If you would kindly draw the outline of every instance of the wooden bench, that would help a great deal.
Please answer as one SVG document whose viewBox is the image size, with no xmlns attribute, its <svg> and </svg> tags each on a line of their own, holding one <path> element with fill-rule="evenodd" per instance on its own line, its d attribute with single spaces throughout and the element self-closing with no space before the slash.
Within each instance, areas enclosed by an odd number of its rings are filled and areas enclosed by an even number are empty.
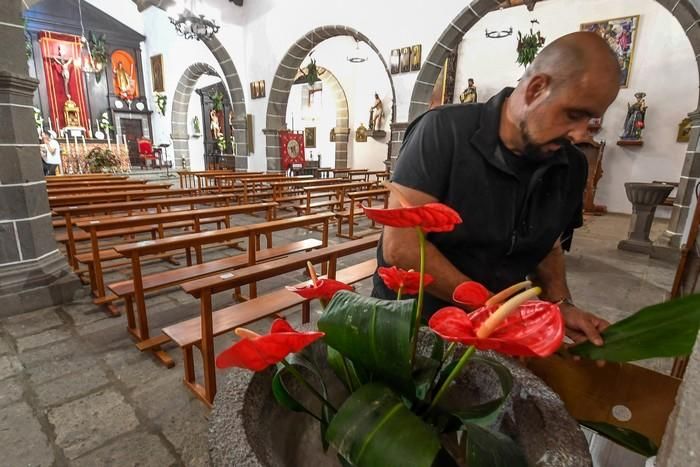
<svg viewBox="0 0 700 467">
<path fill-rule="evenodd" d="M 162 197 L 171 197 L 195 194 L 196 190 L 190 189 L 159 189 L 155 190 L 130 190 L 121 192 L 103 193 L 98 193 L 78 195 L 57 195 L 48 197 L 50 207 L 53 208 L 63 206 L 78 205 L 94 203 L 101 203 L 139 200 Z"/>
<path fill-rule="evenodd" d="M 165 239 L 164 230 L 173 226 L 182 227 L 182 221 L 191 222 L 195 232 L 200 232 L 200 228 L 203 223 L 220 222 L 219 217 L 223 216 L 225 224 L 230 227 L 228 216 L 240 214 L 249 214 L 262 211 L 267 212 L 268 219 L 272 218 L 275 203 L 263 203 L 254 205 L 238 205 L 213 208 L 178 211 L 104 219 L 82 220 L 75 224 L 79 227 L 90 234 L 91 252 L 75 256 L 77 261 L 88 265 L 92 291 L 100 304 L 106 303 L 105 290 L 102 274 L 102 261 L 112 260 L 121 257 L 114 253 L 100 249 L 98 232 L 107 232 L 122 229 L 136 228 L 144 226 L 155 229 L 159 239 Z M 195 247 L 197 262 L 201 264 L 202 254 L 201 247 Z M 188 247 L 186 251 L 188 265 L 191 265 L 191 255 Z M 115 248 L 111 250 L 120 253 Z"/>
<path fill-rule="evenodd" d="M 269 293 L 243 303 L 235 304 L 213 313 L 212 300 L 213 294 L 244 285 L 250 282 L 263 280 L 282 274 L 305 268 L 307 260 L 313 263 L 328 262 L 328 277 L 335 278 L 348 283 L 354 283 L 371 276 L 376 268 L 376 261 L 372 260 L 347 269 L 341 274 L 336 268 L 338 258 L 376 247 L 380 236 L 376 235 L 315 250 L 308 253 L 291 255 L 284 258 L 240 269 L 231 278 L 227 275 L 212 276 L 183 284 L 183 289 L 188 293 L 200 299 L 200 317 L 167 327 L 162 331 L 182 348 L 184 359 L 184 384 L 210 407 L 216 392 L 215 359 L 213 341 L 214 335 L 219 335 L 257 320 L 274 315 L 305 301 L 292 292 L 285 290 Z M 204 387 L 196 382 L 192 349 L 195 345 L 200 349 L 204 370 Z M 304 309 L 304 318 L 308 320 L 308 309 Z M 216 316 L 216 328 L 214 324 L 214 316 Z"/>
<path fill-rule="evenodd" d="M 135 185 L 136 184 L 143 185 L 147 183 L 147 180 L 143 179 L 118 179 L 114 180 L 110 179 L 101 179 L 97 180 L 86 180 L 82 181 L 78 180 L 72 180 L 58 181 L 50 183 L 47 183 L 47 189 L 70 187 L 85 187 L 108 186 L 131 184 Z"/>
<path fill-rule="evenodd" d="M 375 182 L 347 182 L 325 186 L 311 186 L 303 188 L 305 196 L 305 203 L 293 207 L 297 212 L 297 216 L 303 213 L 307 215 L 311 213 L 312 209 L 325 208 L 333 210 L 336 208 L 343 208 L 345 201 L 345 194 L 353 190 L 366 190 L 373 186 Z M 334 192 L 334 200 L 332 197 L 327 201 L 320 201 L 312 202 L 312 195 L 315 193 L 326 193 L 330 191 Z"/>
<path fill-rule="evenodd" d="M 105 180 L 103 179 L 118 180 L 118 179 L 125 180 L 130 177 L 124 175 L 104 174 L 73 174 L 71 175 L 61 175 L 45 176 L 47 183 L 60 182 L 58 181 L 71 180 L 81 181 L 90 180 Z"/>
<path fill-rule="evenodd" d="M 116 252 L 131 259 L 133 290 L 133 303 L 126 301 L 128 320 L 130 315 L 134 317 L 134 321 L 129 323 L 129 331 L 139 342 L 148 340 L 150 336 L 145 302 L 144 283 L 140 261 L 142 257 L 166 253 L 181 249 L 200 248 L 204 245 L 217 244 L 243 238 L 248 238 L 247 251 L 247 265 L 255 265 L 258 261 L 260 243 L 260 237 L 265 236 L 271 239 L 271 233 L 288 229 L 308 227 L 315 224 L 322 223 L 324 227 L 321 240 L 322 246 L 328 245 L 328 224 L 333 215 L 328 213 L 247 225 L 214 231 L 210 231 L 177 236 L 151 241 L 140 242 L 114 247 Z M 172 366 L 172 361 L 168 355 L 158 348 L 154 348 L 154 355 L 167 366 Z M 256 281 L 251 281 L 244 284 L 249 286 L 249 296 L 254 299 L 257 295 Z M 198 264 L 202 263 L 201 254 L 197 259 Z M 267 248 L 272 247 L 271 243 L 267 243 Z"/>
<path fill-rule="evenodd" d="M 336 212 L 338 218 L 337 227 L 337 236 L 347 238 L 353 239 L 362 237 L 363 235 L 356 235 L 354 231 L 355 219 L 356 215 L 363 212 L 359 207 L 360 202 L 367 201 L 368 206 L 372 206 L 372 200 L 383 196 L 383 206 L 386 210 L 388 206 L 389 190 L 385 188 L 346 193 L 349 200 L 349 209 Z M 348 235 L 342 233 L 343 219 L 347 219 L 348 225 Z M 371 226 L 374 227 L 374 221 Z"/>
<path fill-rule="evenodd" d="M 78 264 L 73 257 L 76 253 L 73 224 L 81 216 L 91 216 L 99 219 L 98 214 L 104 214 L 114 216 L 119 215 L 132 215 L 134 211 L 140 211 L 143 215 L 148 209 L 153 209 L 157 212 L 179 206 L 188 206 L 193 210 L 197 205 L 210 204 L 218 204 L 229 205 L 235 200 L 235 196 L 222 194 L 194 197 L 190 196 L 169 198 L 158 198 L 135 201 L 73 205 L 53 208 L 54 213 L 63 217 L 63 220 L 53 220 L 53 227 L 66 226 L 66 247 L 68 260 L 74 270 L 78 270 Z"/>
<path fill-rule="evenodd" d="M 172 184 L 165 184 L 161 183 L 157 184 L 147 184 L 129 183 L 127 184 L 116 184 L 92 186 L 64 187 L 48 187 L 47 191 L 50 196 L 73 194 L 80 195 L 94 193 L 104 193 L 135 190 L 161 190 L 170 188 Z"/>
</svg>

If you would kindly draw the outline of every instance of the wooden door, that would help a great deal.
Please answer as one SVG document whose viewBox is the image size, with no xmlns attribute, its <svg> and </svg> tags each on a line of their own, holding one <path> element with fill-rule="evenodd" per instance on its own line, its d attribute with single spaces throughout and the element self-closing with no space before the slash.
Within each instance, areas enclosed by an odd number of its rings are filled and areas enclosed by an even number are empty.
<svg viewBox="0 0 700 467">
<path fill-rule="evenodd" d="M 142 163 L 139 156 L 137 140 L 143 137 L 143 125 L 142 120 L 138 119 L 121 118 L 121 128 L 122 134 L 126 136 L 129 158 L 132 166 L 138 166 Z"/>
</svg>

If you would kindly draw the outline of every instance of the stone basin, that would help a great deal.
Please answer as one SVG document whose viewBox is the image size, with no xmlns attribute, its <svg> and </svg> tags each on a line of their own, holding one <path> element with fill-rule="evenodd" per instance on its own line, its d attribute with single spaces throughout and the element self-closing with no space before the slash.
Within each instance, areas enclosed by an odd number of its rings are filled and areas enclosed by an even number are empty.
<svg viewBox="0 0 700 467">
<path fill-rule="evenodd" d="M 231 369 L 215 399 L 209 426 L 209 452 L 212 465 L 219 467 L 297 467 L 301 466 L 324 467 L 336 467 L 340 465 L 332 449 L 325 455 L 322 450 L 317 422 L 306 414 L 291 412 L 277 404 L 271 392 L 272 369 L 255 374 L 246 370 Z M 585 437 L 576 421 L 568 414 L 560 398 L 541 380 L 514 361 L 489 352 L 481 354 L 495 359 L 507 366 L 513 375 L 514 385 L 503 415 L 495 426 L 513 438 L 522 448 L 531 466 L 554 467 L 590 467 L 592 463 Z M 482 365 L 469 363 L 458 383 L 456 394 L 473 404 L 487 401 L 500 396 L 500 387 L 493 371 Z M 347 395 L 343 386 L 325 362 L 325 346 L 317 342 L 310 348 L 328 386 L 331 402 L 338 407 Z M 289 389 L 305 405 L 318 414 L 319 406 L 313 398 L 304 399 L 305 392 L 291 379 L 286 379 Z"/>
<path fill-rule="evenodd" d="M 627 240 L 623 240 L 618 243 L 618 249 L 648 254 L 651 252 L 652 244 L 649 235 L 654 219 L 656 209 L 668 196 L 674 188 L 674 185 L 662 183 L 651 183 L 629 182 L 625 184 L 626 193 L 628 198 L 633 205 L 633 214 L 630 220 L 630 223 Z"/>
<path fill-rule="evenodd" d="M 629 201 L 634 205 L 657 206 L 665 200 L 674 188 L 673 185 L 662 183 L 653 183 L 629 182 L 625 184 L 625 190 Z"/>
</svg>

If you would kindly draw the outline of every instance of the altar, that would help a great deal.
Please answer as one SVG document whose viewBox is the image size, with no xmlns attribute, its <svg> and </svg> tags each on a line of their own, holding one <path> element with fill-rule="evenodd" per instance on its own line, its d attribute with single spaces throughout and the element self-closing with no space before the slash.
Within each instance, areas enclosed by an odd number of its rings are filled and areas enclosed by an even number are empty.
<svg viewBox="0 0 700 467">
<path fill-rule="evenodd" d="M 61 174 L 67 175 L 91 173 L 90 166 L 90 160 L 87 156 L 95 149 L 105 149 L 110 150 L 116 157 L 118 164 L 111 168 L 106 168 L 105 171 L 123 173 L 127 173 L 131 172 L 131 166 L 128 147 L 124 145 L 109 144 L 105 141 L 91 139 L 70 141 L 69 139 L 65 139 L 60 142 L 61 154 Z"/>
</svg>

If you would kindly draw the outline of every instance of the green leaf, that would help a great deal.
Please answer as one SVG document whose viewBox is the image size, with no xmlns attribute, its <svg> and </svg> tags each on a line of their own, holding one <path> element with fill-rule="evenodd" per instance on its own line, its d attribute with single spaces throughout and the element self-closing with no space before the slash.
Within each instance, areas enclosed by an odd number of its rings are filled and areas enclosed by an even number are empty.
<svg viewBox="0 0 700 467">
<path fill-rule="evenodd" d="M 326 438 L 326 431 L 332 418 L 329 408 L 326 404 L 323 404 L 320 416 L 315 414 L 297 400 L 288 390 L 284 383 L 283 376 L 290 370 L 281 363 L 278 363 L 272 382 L 272 388 L 273 394 L 278 403 L 289 410 L 297 412 L 303 412 L 308 414 L 320 422 L 320 428 L 321 440 L 325 451 L 328 446 Z M 327 401 L 328 397 L 327 389 L 318 368 L 311 359 L 306 356 L 303 352 L 289 355 L 286 359 L 289 364 L 305 369 L 312 374 L 320 382 L 321 393 Z"/>
<path fill-rule="evenodd" d="M 363 296 L 347 291 L 340 291 L 334 295 L 318 322 L 318 329 L 326 334 L 325 342 L 368 372 L 372 380 L 380 380 L 400 389 L 404 394 L 413 396 L 413 385 L 411 379 L 411 330 L 415 300 L 384 300 Z"/>
<path fill-rule="evenodd" d="M 633 315 L 612 325 L 603 332 L 604 345 L 599 347 L 587 342 L 568 349 L 573 354 L 591 359 L 624 362 L 659 357 L 674 357 L 690 354 L 697 336 L 700 323 L 700 294 L 682 298 L 644 308 Z"/>
<path fill-rule="evenodd" d="M 430 467 L 441 448 L 441 444 L 435 431 L 406 407 L 399 396 L 391 388 L 379 383 L 372 383 L 363 386 L 351 395 L 338 410 L 327 431 L 327 438 L 330 443 L 347 462 L 356 467 L 399 466 Z"/>
<path fill-rule="evenodd" d="M 355 389 L 366 383 L 366 376 L 360 369 L 360 372 L 355 364 L 351 361 L 345 358 L 340 352 L 329 346 L 327 346 L 327 360 L 329 365 L 343 383 L 350 393 Z"/>
<path fill-rule="evenodd" d="M 527 462 L 519 446 L 510 438 L 504 434 L 487 429 L 477 425 L 467 423 L 464 427 L 464 435 L 466 436 L 465 449 L 467 465 L 475 467 L 527 467 Z"/>
<path fill-rule="evenodd" d="M 637 432 L 625 428 L 602 422 L 584 421 L 579 420 L 579 423 L 599 433 L 614 442 L 645 457 L 651 457 L 657 454 L 658 449 L 653 442 L 643 435 Z"/>
<path fill-rule="evenodd" d="M 413 375 L 413 379 L 415 386 L 415 395 L 418 400 L 424 401 L 431 391 L 436 378 L 437 373 L 440 368 L 440 360 L 436 360 L 418 355 L 417 354 Z"/>
<path fill-rule="evenodd" d="M 478 405 L 466 408 L 461 408 L 451 412 L 456 416 L 464 423 L 469 423 L 485 427 L 491 426 L 497 419 L 512 389 L 513 381 L 511 373 L 505 366 L 498 362 L 490 359 L 476 356 L 472 356 L 471 360 L 490 367 L 496 374 L 499 380 L 501 386 L 502 396 Z"/>
</svg>

